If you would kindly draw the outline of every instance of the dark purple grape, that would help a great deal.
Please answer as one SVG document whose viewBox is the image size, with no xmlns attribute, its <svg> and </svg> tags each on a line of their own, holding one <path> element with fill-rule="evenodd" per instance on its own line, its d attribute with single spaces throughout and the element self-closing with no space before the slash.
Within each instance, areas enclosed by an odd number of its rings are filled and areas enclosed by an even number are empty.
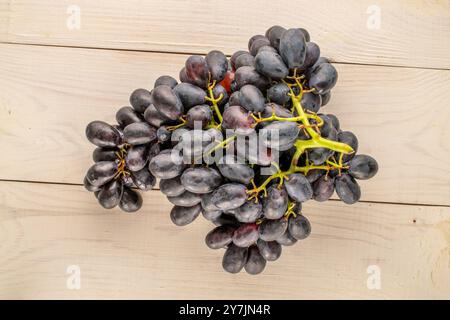
<svg viewBox="0 0 450 320">
<path fill-rule="evenodd" d="M 186 61 L 185 65 L 186 71 L 186 75 L 190 82 L 202 88 L 206 88 L 208 84 L 209 76 L 209 72 L 207 63 L 204 57 L 195 55 L 189 57 Z"/>
<path fill-rule="evenodd" d="M 319 178 L 325 174 L 325 172 L 324 170 L 312 169 L 314 170 L 309 170 L 307 174 L 306 175 L 307 180 L 312 184 L 313 183 L 319 179 Z"/>
<path fill-rule="evenodd" d="M 173 196 L 178 196 L 185 192 L 186 190 L 180 180 L 180 177 L 177 177 L 169 179 L 164 179 L 160 180 L 159 186 L 162 193 L 166 195 L 166 196 L 170 196 L 175 197 Z"/>
<path fill-rule="evenodd" d="M 143 121 L 139 114 L 133 108 L 129 107 L 122 107 L 117 111 L 116 115 L 116 119 L 119 125 L 124 128 L 125 127 L 130 124 L 136 122 L 141 122 Z"/>
<path fill-rule="evenodd" d="M 304 64 L 306 55 L 306 43 L 304 35 L 299 29 L 288 29 L 282 33 L 279 46 L 279 51 L 281 56 L 289 69 L 301 68 Z"/>
<path fill-rule="evenodd" d="M 300 130 L 296 122 L 284 121 L 275 121 L 264 127 L 264 129 L 260 130 L 260 137 L 264 145 L 271 148 L 283 151 L 291 148 L 296 140 Z"/>
<path fill-rule="evenodd" d="M 375 159 L 370 156 L 361 154 L 357 155 L 348 163 L 349 167 L 348 173 L 356 179 L 365 180 L 369 179 L 376 175 L 378 171 L 378 164 Z"/>
<path fill-rule="evenodd" d="M 222 95 L 222 97 L 220 101 L 218 102 L 218 106 L 223 106 L 228 102 L 229 96 L 228 98 L 228 93 L 225 88 L 221 85 L 220 84 L 216 84 L 212 90 L 214 98 L 217 99 Z"/>
<path fill-rule="evenodd" d="M 90 184 L 96 187 L 99 187 L 112 180 L 117 172 L 118 166 L 117 162 L 109 161 L 100 161 L 91 166 L 87 172 L 86 177 Z"/>
<path fill-rule="evenodd" d="M 287 231 L 280 237 L 275 241 L 284 246 L 291 246 L 295 244 L 298 240 L 293 237 L 290 233 L 289 230 L 285 230 Z"/>
<path fill-rule="evenodd" d="M 179 98 L 184 106 L 185 110 L 187 110 L 194 106 L 199 105 L 205 104 L 206 101 L 205 98 L 207 96 L 205 91 L 197 86 L 193 85 L 189 83 L 180 83 L 172 90 Z"/>
<path fill-rule="evenodd" d="M 305 70 L 313 66 L 318 60 L 320 56 L 320 50 L 319 46 L 315 43 L 313 42 L 307 42 L 306 45 L 306 54 L 304 63 L 300 69 Z"/>
<path fill-rule="evenodd" d="M 233 235 L 235 228 L 232 227 L 228 225 L 222 225 L 224 226 L 219 226 L 210 231 L 206 236 L 205 241 L 206 245 L 210 248 L 213 249 L 217 249 L 224 248 L 231 243 L 233 239 Z"/>
<path fill-rule="evenodd" d="M 293 117 L 292 113 L 287 109 L 275 103 L 267 103 L 263 112 L 262 111 L 262 116 L 263 118 L 267 117 L 271 117 L 273 113 L 278 117 L 287 118 Z"/>
<path fill-rule="evenodd" d="M 122 183 L 124 187 L 132 188 L 136 188 L 137 187 L 133 181 L 131 174 L 125 174 L 121 176 L 120 180 Z"/>
<path fill-rule="evenodd" d="M 191 83 L 191 81 L 188 77 L 186 72 L 186 68 L 184 67 L 180 70 L 179 74 L 179 78 L 182 83 Z"/>
<path fill-rule="evenodd" d="M 278 259 L 281 255 L 282 251 L 282 247 L 281 246 L 278 242 L 274 241 L 267 242 L 261 239 L 260 238 L 257 242 L 257 246 L 261 255 L 263 256 L 265 260 L 270 261 L 274 261 Z"/>
<path fill-rule="evenodd" d="M 266 37 L 262 37 L 262 38 L 255 39 L 252 43 L 250 48 L 249 49 L 251 55 L 256 56 L 260 48 L 264 46 L 270 46 L 270 42 Z"/>
<path fill-rule="evenodd" d="M 243 269 L 247 261 L 248 252 L 247 248 L 242 248 L 232 244 L 227 248 L 223 257 L 222 264 L 224 270 L 228 272 L 233 274 L 238 273 Z"/>
<path fill-rule="evenodd" d="M 303 94 L 301 101 L 301 106 L 305 109 L 313 112 L 316 113 L 318 112 L 322 104 L 321 100 L 321 96 L 310 92 L 308 92 Z"/>
<path fill-rule="evenodd" d="M 187 112 L 186 117 L 186 126 L 193 129 L 195 124 L 197 125 L 196 129 L 204 128 L 209 124 L 213 116 L 210 106 L 206 105 L 200 105 L 193 107 Z"/>
<path fill-rule="evenodd" d="M 93 160 L 94 162 L 105 161 L 115 161 L 117 158 L 116 152 L 119 150 L 116 148 L 104 148 L 98 147 L 94 150 L 93 155 Z"/>
<path fill-rule="evenodd" d="M 296 217 L 291 216 L 289 219 L 288 228 L 289 232 L 291 236 L 298 240 L 302 240 L 306 238 L 310 235 L 311 231 L 311 225 L 309 221 L 305 216 L 301 215 L 296 215 Z"/>
<path fill-rule="evenodd" d="M 326 92 L 322 94 L 321 93 L 322 101 L 322 107 L 326 105 L 327 105 L 331 98 L 331 91 L 327 91 L 329 92 Z"/>
<path fill-rule="evenodd" d="M 286 213 L 288 205 L 288 195 L 285 188 L 283 187 L 279 189 L 276 185 L 272 185 L 267 188 L 267 197 L 262 199 L 264 216 L 268 219 L 280 219 Z"/>
<path fill-rule="evenodd" d="M 183 173 L 180 180 L 185 189 L 193 193 L 203 194 L 211 192 L 221 184 L 222 180 L 220 173 L 216 170 L 212 168 L 208 167 L 196 167 L 186 169 Z"/>
<path fill-rule="evenodd" d="M 129 100 L 132 107 L 139 113 L 144 113 L 147 108 L 151 103 L 152 105 L 152 99 L 151 94 L 148 90 L 140 88 L 133 91 L 131 95 Z"/>
<path fill-rule="evenodd" d="M 236 59 L 240 56 L 244 54 L 249 54 L 248 52 L 243 50 L 239 50 L 234 53 L 233 54 L 230 59 L 230 62 L 233 69 L 235 70 L 237 69 L 236 64 Z"/>
<path fill-rule="evenodd" d="M 274 241 L 281 237 L 285 232 L 288 226 L 288 222 L 285 218 L 281 218 L 277 220 L 264 220 L 259 226 L 259 234 L 261 239 L 267 242 Z"/>
<path fill-rule="evenodd" d="M 346 144 L 350 146 L 354 151 L 354 153 L 350 154 L 344 154 L 343 157 L 343 161 L 346 162 L 350 161 L 355 155 L 355 154 L 358 150 L 358 140 L 356 136 L 351 132 L 347 131 L 342 131 L 338 133 L 338 141 Z"/>
<path fill-rule="evenodd" d="M 265 268 L 266 264 L 266 261 L 260 253 L 258 248 L 257 246 L 253 246 L 249 248 L 247 261 L 244 267 L 246 272 L 249 274 L 254 275 L 260 274 Z"/>
<path fill-rule="evenodd" d="M 85 189 L 89 191 L 90 192 L 95 192 L 101 190 L 101 186 L 95 186 L 90 183 L 86 176 L 85 177 L 83 181 L 83 182 Z"/>
<path fill-rule="evenodd" d="M 272 26 L 272 27 L 268 29 L 266 33 L 266 37 L 269 39 L 271 46 L 277 49 L 279 49 L 280 42 L 282 34 L 286 31 L 286 29 L 280 26 Z"/>
<path fill-rule="evenodd" d="M 236 70 L 235 75 L 235 80 L 237 88 L 239 89 L 245 85 L 250 84 L 255 85 L 259 89 L 264 92 L 269 87 L 270 83 L 267 78 L 258 73 L 253 67 L 249 66 L 243 66 Z"/>
<path fill-rule="evenodd" d="M 288 176 L 288 180 L 285 183 L 286 190 L 290 198 L 291 198 L 295 201 L 300 202 L 304 202 L 312 198 L 313 194 L 313 190 L 311 185 L 305 176 L 301 174 L 292 174 Z"/>
<path fill-rule="evenodd" d="M 246 189 L 244 185 L 235 183 L 228 183 L 223 185 L 222 185 L 213 192 L 210 200 L 212 204 L 220 210 L 225 211 L 237 208 L 244 204 L 247 198 Z"/>
<path fill-rule="evenodd" d="M 336 192 L 338 196 L 344 203 L 349 204 L 353 204 L 360 200 L 361 195 L 361 191 L 359 185 L 353 177 L 348 174 L 343 174 L 336 177 L 335 180 L 335 186 Z"/>
<path fill-rule="evenodd" d="M 334 87 L 337 81 L 338 77 L 337 71 L 334 66 L 328 63 L 323 63 L 314 68 L 309 79 L 309 87 L 315 89 L 315 93 L 322 94 L 326 93 Z"/>
<path fill-rule="evenodd" d="M 236 209 L 234 214 L 236 218 L 239 222 L 246 223 L 252 223 L 256 222 L 256 220 L 260 218 L 262 214 L 262 207 L 261 203 L 247 200 L 243 205 Z"/>
<path fill-rule="evenodd" d="M 253 42 L 259 39 L 265 39 L 267 38 L 263 35 L 261 35 L 257 34 L 259 35 L 255 35 L 250 38 L 248 42 L 248 50 L 250 50 L 251 46 L 252 46 Z"/>
<path fill-rule="evenodd" d="M 236 57 L 234 65 L 235 70 L 237 70 L 240 68 L 245 66 L 252 67 L 254 66 L 254 56 L 249 53 L 245 52 L 246 53 L 242 54 L 237 57 Z"/>
<path fill-rule="evenodd" d="M 198 217 L 201 212 L 201 206 L 198 204 L 190 207 L 174 206 L 172 209 L 170 213 L 170 217 L 173 223 L 178 226 L 185 226 L 191 223 Z"/>
<path fill-rule="evenodd" d="M 176 206 L 185 207 L 191 207 L 196 205 L 200 203 L 201 201 L 201 197 L 199 194 L 195 194 L 188 191 L 184 191 L 181 195 L 171 197 L 167 197 L 168 201 L 170 202 Z"/>
<path fill-rule="evenodd" d="M 222 211 L 217 210 L 215 211 L 208 211 L 202 208 L 202 214 L 205 219 L 209 221 L 214 221 L 219 218 L 222 214 Z"/>
<path fill-rule="evenodd" d="M 239 91 L 235 91 L 230 97 L 229 102 L 229 106 L 236 106 L 234 105 L 240 106 L 240 93 Z"/>
<path fill-rule="evenodd" d="M 284 79 L 289 73 L 288 69 L 284 63 L 282 57 L 278 53 L 267 50 L 263 50 L 258 53 L 255 58 L 254 65 L 257 71 L 265 76 L 274 80 Z"/>
<path fill-rule="evenodd" d="M 158 141 L 162 143 L 163 142 L 169 141 L 171 137 L 171 130 L 170 132 L 167 128 L 167 126 L 160 126 L 156 132 L 157 137 Z"/>
<path fill-rule="evenodd" d="M 240 89 L 240 93 L 239 97 L 240 105 L 249 111 L 254 112 L 262 112 L 265 107 L 265 99 L 263 95 L 260 90 L 256 87 L 252 85 L 245 85 Z"/>
<path fill-rule="evenodd" d="M 269 101 L 276 103 L 280 105 L 284 105 L 288 103 L 291 99 L 289 95 L 288 95 L 290 91 L 289 87 L 286 84 L 282 83 L 277 83 L 269 88 L 267 92 L 267 97 Z"/>
<path fill-rule="evenodd" d="M 95 145 L 101 147 L 113 147 L 117 146 L 121 144 L 121 138 L 119 132 L 114 128 L 110 125 L 102 121 L 93 121 L 87 125 L 85 132 L 88 140 Z"/>
<path fill-rule="evenodd" d="M 325 148 L 316 148 L 312 149 L 307 151 L 307 152 L 309 160 L 315 165 L 321 165 L 333 155 L 333 151 L 329 149 Z"/>
<path fill-rule="evenodd" d="M 234 231 L 233 238 L 233 243 L 237 246 L 241 247 L 246 248 L 255 243 L 258 239 L 259 238 L 258 227 L 255 223 L 247 223 L 249 224 L 244 224 L 242 225 Z"/>
<path fill-rule="evenodd" d="M 112 180 L 114 181 L 109 182 L 103 186 L 98 195 L 98 200 L 101 206 L 105 208 L 106 209 L 110 209 L 116 207 L 119 203 L 122 196 L 123 187 L 121 183 L 117 180 Z"/>
<path fill-rule="evenodd" d="M 140 189 L 144 191 L 152 190 L 156 183 L 156 179 L 151 173 L 148 169 L 147 167 L 144 168 L 138 171 L 134 172 L 131 173 L 131 177 L 135 185 Z"/>
<path fill-rule="evenodd" d="M 254 132 L 253 126 L 256 121 L 250 116 L 248 111 L 242 107 L 237 105 L 235 106 L 231 106 L 226 109 L 223 114 L 223 121 L 222 125 L 224 129 L 231 129 L 235 130 L 235 133 L 241 135 L 248 135 Z"/>
<path fill-rule="evenodd" d="M 334 192 L 334 178 L 323 175 L 313 184 L 313 192 L 314 192 L 313 196 L 314 200 L 319 201 L 317 202 L 322 202 L 326 201 L 330 199 Z"/>
<path fill-rule="evenodd" d="M 310 35 L 308 31 L 306 29 L 302 28 L 298 28 L 303 34 L 305 38 L 305 39 L 308 43 L 310 40 Z"/>
<path fill-rule="evenodd" d="M 166 151 L 168 152 L 161 153 L 157 155 L 150 160 L 149 167 L 151 173 L 156 177 L 162 179 L 168 179 L 180 176 L 185 166 L 183 162 L 183 159 L 177 151 L 170 149 Z"/>
<path fill-rule="evenodd" d="M 156 129 L 147 123 L 145 122 L 140 122 L 136 123 L 132 123 L 125 127 L 124 131 L 124 141 L 132 145 L 139 145 L 146 144 L 156 139 Z"/>
<path fill-rule="evenodd" d="M 148 145 L 137 145 L 139 146 L 134 146 L 129 149 L 125 157 L 126 164 L 127 168 L 131 171 L 138 171 L 142 169 L 146 166 L 148 159 Z"/>
<path fill-rule="evenodd" d="M 167 75 L 163 75 L 163 76 L 158 77 L 155 82 L 154 85 L 155 88 L 159 86 L 164 85 L 171 87 L 173 89 L 178 83 L 176 79 L 172 77 Z"/>
<path fill-rule="evenodd" d="M 211 77 L 210 81 L 215 80 L 218 82 L 222 81 L 225 77 L 226 73 L 228 69 L 228 62 L 227 58 L 222 52 L 217 50 L 213 50 L 208 53 L 205 58 Z"/>
<path fill-rule="evenodd" d="M 171 120 L 164 116 L 157 110 L 153 104 L 150 104 L 144 113 L 144 118 L 148 123 L 157 128 L 158 128 L 162 125 L 169 122 Z"/>
<path fill-rule="evenodd" d="M 141 195 L 137 192 L 129 188 L 125 187 L 124 186 L 123 193 L 121 199 L 119 203 L 119 207 L 124 211 L 129 213 L 138 211 L 142 206 L 143 201 Z"/>
<path fill-rule="evenodd" d="M 236 157 L 232 155 L 226 155 L 218 162 L 218 168 L 223 176 L 228 179 L 232 181 L 241 183 L 245 185 L 249 184 L 254 177 L 254 170 L 250 167 L 244 163 L 240 163 Z"/>
<path fill-rule="evenodd" d="M 170 87 L 165 85 L 162 85 L 157 87 L 153 90 L 152 95 L 153 104 L 160 114 L 161 114 L 165 117 L 171 120 L 177 120 L 183 113 L 183 105 L 181 100 L 175 92 Z"/>
</svg>

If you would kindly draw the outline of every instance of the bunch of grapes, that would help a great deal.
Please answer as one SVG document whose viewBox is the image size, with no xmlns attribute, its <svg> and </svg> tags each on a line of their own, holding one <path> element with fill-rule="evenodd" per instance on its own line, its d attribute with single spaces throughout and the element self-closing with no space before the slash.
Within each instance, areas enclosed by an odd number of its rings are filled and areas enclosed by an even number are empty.
<svg viewBox="0 0 450 320">
<path fill-rule="evenodd" d="M 318 111 L 329 102 L 338 77 L 336 69 L 326 58 L 320 56 L 320 47 L 310 40 L 310 34 L 303 28 L 286 29 L 275 25 L 262 34 L 250 38 L 247 51 L 237 51 L 229 59 L 220 51 L 211 51 L 205 57 L 197 55 L 189 56 L 179 74 L 180 82 L 168 75 L 157 78 L 153 90 L 137 89 L 130 96 L 131 107 L 122 107 L 116 114 L 117 126 L 98 121 L 91 122 L 86 129 L 87 139 L 98 147 L 93 152 L 94 165 L 88 170 L 84 182 L 86 189 L 93 192 L 102 206 L 109 209 L 118 206 L 127 213 L 137 211 L 142 205 L 142 198 L 137 190 L 151 190 L 159 178 L 161 191 L 174 206 L 169 215 L 174 224 L 185 227 L 200 215 L 216 225 L 206 236 L 206 245 L 213 249 L 226 249 L 223 258 L 223 268 L 230 273 L 237 273 L 244 269 L 250 274 L 257 274 L 263 271 L 267 261 L 275 261 L 281 256 L 282 246 L 290 246 L 308 237 L 312 226 L 302 210 L 302 204 L 311 199 L 321 202 L 328 200 L 335 193 L 345 204 L 353 204 L 361 198 L 361 191 L 356 179 L 366 180 L 374 176 L 378 170 L 377 162 L 368 155 L 357 154 L 358 139 L 351 131 L 343 131 L 336 116 Z"/>
</svg>

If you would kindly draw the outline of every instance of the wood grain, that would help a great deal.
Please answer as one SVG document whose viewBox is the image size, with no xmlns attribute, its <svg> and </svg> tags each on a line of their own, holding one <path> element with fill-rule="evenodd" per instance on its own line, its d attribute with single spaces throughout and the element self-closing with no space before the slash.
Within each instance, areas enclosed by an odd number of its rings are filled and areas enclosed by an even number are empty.
<svg viewBox="0 0 450 320">
<path fill-rule="evenodd" d="M 174 226 L 169 219 L 170 205 L 157 190 L 144 194 L 144 208 L 137 214 L 123 214 L 117 208 L 110 211 L 100 208 L 93 196 L 78 186 L 0 182 L 0 298 L 38 299 L 67 298 L 228 299 L 314 299 L 318 298 L 359 299 L 418 299 L 448 298 L 450 282 L 450 208 L 362 203 L 350 207 L 336 201 L 323 204 L 306 204 L 304 212 L 312 222 L 313 233 L 308 239 L 292 247 L 285 247 L 279 261 L 268 263 L 264 274 L 254 277 L 246 274 L 232 275 L 224 273 L 221 266 L 222 250 L 212 251 L 204 245 L 203 238 L 213 226 L 200 216 L 192 225 L 182 228 Z M 81 290 L 68 290 L 66 268 L 72 265 L 81 267 Z M 381 290 L 367 289 L 367 267 L 375 265 L 381 272 Z"/>
<path fill-rule="evenodd" d="M 5 152 L 0 169 L 0 179 L 69 183 L 81 183 L 86 170 L 91 164 L 91 153 L 93 149 L 84 136 L 85 126 L 92 120 L 114 121 L 115 112 L 120 106 L 128 104 L 128 97 L 131 91 L 138 87 L 152 87 L 155 79 L 162 74 L 176 75 L 185 58 L 183 55 L 101 50 L 10 45 L 0 45 L 0 127 L 1 133 L 0 146 Z M 337 64 L 340 77 L 330 105 L 324 108 L 324 112 L 337 114 L 343 129 L 355 132 L 360 141 L 360 152 L 373 155 L 380 164 L 379 174 L 371 181 L 362 181 L 363 200 L 372 201 L 450 205 L 450 169 L 443 163 L 450 155 L 450 111 L 448 107 L 450 79 L 450 71 L 346 65 Z"/>
<path fill-rule="evenodd" d="M 271 25 L 280 24 L 286 27 L 305 27 L 310 31 L 313 40 L 321 46 L 323 54 L 339 62 L 423 67 L 428 68 L 450 68 L 448 56 L 450 49 L 450 1 L 401 0 L 397 1 L 381 0 L 376 2 L 365 0 L 274 1 L 270 0 L 226 1 L 129 0 L 125 2 L 120 0 L 80 0 L 75 2 L 67 0 L 5 0 L 2 5 L 4 12 L 0 13 L 5 18 L 0 20 L 0 40 L 6 42 L 141 50 L 204 53 L 214 49 L 222 50 L 228 54 L 247 47 L 247 41 L 252 35 L 264 33 Z M 81 16 L 80 29 L 67 28 L 67 20 L 72 18 L 67 11 L 70 5 L 79 5 Z M 379 28 L 369 22 L 379 16 L 380 20 Z"/>
</svg>

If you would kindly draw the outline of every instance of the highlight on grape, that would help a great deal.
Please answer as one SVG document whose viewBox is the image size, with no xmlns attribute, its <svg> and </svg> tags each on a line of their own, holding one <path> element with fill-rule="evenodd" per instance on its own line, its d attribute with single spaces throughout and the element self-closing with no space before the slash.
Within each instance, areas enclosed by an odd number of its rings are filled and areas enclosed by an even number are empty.
<svg viewBox="0 0 450 320">
<path fill-rule="evenodd" d="M 354 204 L 361 198 L 361 191 L 357 180 L 371 179 L 378 172 L 378 163 L 370 155 L 358 154 L 358 140 L 355 134 L 341 129 L 338 118 L 323 108 L 331 101 L 331 90 L 339 80 L 337 71 L 327 58 L 321 57 L 319 45 L 311 41 L 308 31 L 302 28 L 286 29 L 280 26 L 272 26 L 262 35 L 251 36 L 247 50 L 236 51 L 229 60 L 221 51 L 213 50 L 205 56 L 193 55 L 187 59 L 179 74 L 179 81 L 165 74 L 156 80 L 153 89 L 136 89 L 130 96 L 130 106 L 123 107 L 116 112 L 117 125 L 95 120 L 87 125 L 86 136 L 97 147 L 93 152 L 93 164 L 88 170 L 84 180 L 85 189 L 93 193 L 102 207 L 109 209 L 117 206 L 125 212 L 135 212 L 141 208 L 143 201 L 139 191 L 152 190 L 158 178 L 160 190 L 174 206 L 169 217 L 176 226 L 186 226 L 201 215 L 216 226 L 206 235 L 205 242 L 210 249 L 225 249 L 222 264 L 225 271 L 236 274 L 243 269 L 250 274 L 260 274 L 268 261 L 275 261 L 280 257 L 283 246 L 290 246 L 307 238 L 311 232 L 311 225 L 303 210 L 303 203 L 312 200 L 320 202 L 329 200 L 334 193 L 346 204 Z"/>
</svg>

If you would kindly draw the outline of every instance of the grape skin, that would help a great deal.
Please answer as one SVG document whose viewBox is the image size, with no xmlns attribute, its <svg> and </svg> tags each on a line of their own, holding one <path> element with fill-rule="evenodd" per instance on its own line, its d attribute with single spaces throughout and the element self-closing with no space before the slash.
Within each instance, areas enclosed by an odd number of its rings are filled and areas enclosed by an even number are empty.
<svg viewBox="0 0 450 320">
<path fill-rule="evenodd" d="M 119 207 L 124 211 L 129 213 L 138 211 L 142 206 L 143 201 L 141 195 L 137 192 L 129 188 L 124 187 L 123 192 L 121 199 L 119 203 Z"/>
<path fill-rule="evenodd" d="M 173 90 L 173 91 L 181 101 L 184 109 L 188 110 L 194 106 L 199 105 L 205 104 L 206 100 L 205 101 L 206 92 L 201 88 L 189 83 L 179 83 Z"/>
<path fill-rule="evenodd" d="M 338 196 L 344 203 L 349 204 L 353 204 L 360 200 L 361 195 L 361 191 L 359 186 L 355 179 L 351 176 L 347 174 L 343 174 L 340 176 L 336 177 L 335 186 L 336 192 Z"/>
<path fill-rule="evenodd" d="M 247 110 L 253 112 L 262 112 L 265 107 L 265 101 L 264 97 L 261 92 L 258 88 L 252 85 L 244 85 L 240 90 L 239 101 L 241 106 Z"/>
<path fill-rule="evenodd" d="M 331 177 L 327 177 L 328 176 L 322 176 L 315 182 L 313 186 L 314 194 L 313 196 L 314 200 L 319 201 L 317 202 L 322 202 L 326 201 L 330 199 L 334 192 L 334 185 L 335 179 Z"/>
<path fill-rule="evenodd" d="M 136 186 L 137 187 L 141 190 L 146 191 L 153 189 L 156 183 L 156 179 L 151 173 L 146 166 L 144 168 L 138 171 L 132 172 L 131 175 L 132 180 Z"/>
<path fill-rule="evenodd" d="M 103 208 L 107 209 L 111 209 L 117 206 L 119 203 L 122 196 L 123 188 L 122 184 L 116 180 L 107 183 L 100 191 L 98 195 L 98 201 Z"/>
<path fill-rule="evenodd" d="M 280 257 L 282 252 L 282 248 L 280 244 L 278 242 L 274 241 L 267 242 L 261 239 L 260 238 L 257 242 L 257 246 L 261 255 L 263 256 L 265 260 L 270 261 L 275 261 Z"/>
<path fill-rule="evenodd" d="M 337 81 L 338 77 L 337 71 L 330 63 L 324 63 L 319 65 L 313 70 L 311 75 L 309 79 L 309 86 L 315 89 L 315 93 L 316 92 L 320 94 L 324 94 L 334 87 Z"/>
<path fill-rule="evenodd" d="M 211 203 L 220 210 L 225 211 L 237 208 L 244 204 L 247 199 L 246 189 L 244 185 L 235 183 L 228 183 L 222 185 L 213 192 L 211 198 Z"/>
<path fill-rule="evenodd" d="M 233 241 L 233 234 L 235 229 L 232 227 L 228 225 L 222 225 L 224 226 L 219 226 L 215 228 L 208 233 L 205 238 L 205 242 L 208 247 L 212 249 L 217 249 L 224 248 L 228 245 Z"/>
<path fill-rule="evenodd" d="M 243 269 L 247 261 L 248 249 L 239 247 L 233 244 L 231 244 L 227 249 L 223 257 L 222 264 L 224 270 L 228 272 L 233 274 L 238 273 Z"/>
<path fill-rule="evenodd" d="M 371 178 L 377 174 L 378 170 L 378 165 L 375 159 L 370 156 L 361 154 L 356 156 L 348 163 L 349 169 L 348 171 L 350 175 L 357 179 L 362 180 L 366 180 Z"/>
<path fill-rule="evenodd" d="M 148 161 L 148 145 L 142 145 L 134 146 L 128 150 L 125 159 L 128 169 L 132 171 L 138 171 L 144 168 L 146 165 Z"/>
<path fill-rule="evenodd" d="M 172 77 L 167 75 L 163 75 L 163 76 L 158 77 L 155 82 L 154 85 L 155 88 L 159 86 L 164 85 L 168 86 L 173 89 L 178 83 L 176 79 Z"/>
<path fill-rule="evenodd" d="M 255 223 L 247 223 L 249 224 L 244 224 L 235 230 L 233 236 L 233 243 L 237 246 L 244 248 L 246 248 L 255 243 L 258 239 L 259 238 L 258 227 Z"/>
<path fill-rule="evenodd" d="M 151 94 L 148 90 L 140 88 L 133 91 L 131 95 L 129 100 L 131 105 L 136 111 L 140 113 L 144 113 L 145 111 L 152 102 Z"/>
<path fill-rule="evenodd" d="M 197 194 L 187 191 L 186 191 L 181 194 L 177 196 L 170 196 L 166 198 L 170 201 L 168 202 L 170 202 L 176 206 L 183 207 L 191 207 L 196 205 L 200 203 L 201 201 L 201 196 Z"/>
<path fill-rule="evenodd" d="M 259 234 L 261 239 L 267 242 L 274 241 L 281 237 L 285 232 L 287 230 L 288 224 L 287 220 L 283 218 L 281 218 L 277 220 L 264 220 L 259 226 Z"/>
<path fill-rule="evenodd" d="M 211 192 L 221 184 L 222 178 L 218 171 L 212 168 L 206 167 L 199 167 L 195 168 L 190 168 L 185 170 L 181 176 L 181 182 L 185 189 L 193 193 L 202 194 Z"/>
<path fill-rule="evenodd" d="M 263 198 L 262 202 L 263 204 L 263 208 L 264 216 L 268 219 L 279 219 L 283 216 L 287 209 L 288 205 L 288 195 L 284 187 L 279 189 L 276 185 L 271 185 L 267 190 L 267 197 Z"/>
<path fill-rule="evenodd" d="M 300 174 L 292 174 L 288 176 L 288 180 L 285 183 L 285 187 L 288 194 L 292 199 L 298 202 L 304 202 L 312 198 L 313 194 L 313 190 L 311 185 L 304 175 Z"/>
<path fill-rule="evenodd" d="M 262 206 L 260 202 L 256 203 L 252 201 L 247 200 L 243 205 L 236 209 L 234 215 L 239 222 L 246 223 L 252 223 L 256 222 L 256 220 L 260 218 L 262 214 Z"/>
<path fill-rule="evenodd" d="M 108 124 L 102 121 L 93 121 L 87 125 L 86 130 L 86 136 L 90 142 L 99 147 L 113 147 L 117 146 L 121 144 L 121 138 L 117 130 Z"/>
<path fill-rule="evenodd" d="M 226 155 L 219 161 L 218 168 L 221 174 L 226 178 L 232 181 L 241 183 L 245 185 L 249 184 L 254 177 L 254 170 L 247 165 L 242 163 L 239 163 L 237 157 L 230 155 Z"/>
<path fill-rule="evenodd" d="M 132 123 L 137 122 L 141 122 L 143 121 L 141 117 L 133 108 L 129 107 L 122 107 L 117 111 L 116 116 L 116 120 L 121 127 L 123 128 Z"/>
<path fill-rule="evenodd" d="M 279 51 L 284 61 L 289 69 L 300 68 L 302 67 L 305 61 L 306 55 L 306 43 L 304 35 L 299 29 L 288 29 L 282 33 L 279 46 Z"/>
<path fill-rule="evenodd" d="M 173 178 L 179 176 L 182 172 L 185 166 L 181 157 L 176 151 L 172 152 L 172 149 L 169 149 L 168 152 L 158 154 L 150 160 L 149 167 L 151 173 L 156 177 L 162 179 L 168 179 Z"/>
<path fill-rule="evenodd" d="M 156 139 L 156 129 L 145 122 L 138 122 L 136 123 L 132 123 L 125 127 L 124 132 L 123 130 L 124 136 L 124 141 L 132 145 L 137 145 L 146 144 L 151 142 Z"/>
<path fill-rule="evenodd" d="M 266 260 L 264 258 L 259 252 L 259 250 L 257 246 L 251 246 L 248 251 L 248 256 L 247 261 L 244 267 L 246 272 L 249 274 L 254 275 L 260 274 L 265 268 L 266 264 Z"/>
<path fill-rule="evenodd" d="M 256 56 L 254 62 L 255 69 L 259 72 L 265 76 L 275 80 L 282 79 L 288 75 L 289 71 L 280 55 L 278 53 L 266 50 L 259 52 Z"/>
<path fill-rule="evenodd" d="M 117 158 L 116 152 L 119 150 L 116 148 L 104 148 L 98 147 L 94 150 L 93 154 L 93 158 L 92 156 L 94 162 L 105 161 L 115 161 Z"/>
<path fill-rule="evenodd" d="M 91 185 L 97 187 L 101 186 L 113 179 L 117 171 L 118 167 L 117 163 L 112 161 L 100 161 L 91 166 L 87 172 L 86 178 Z"/>
<path fill-rule="evenodd" d="M 309 221 L 305 216 L 301 215 L 297 215 L 296 217 L 291 217 L 289 218 L 288 229 L 291 236 L 298 240 L 303 240 L 307 238 L 310 234 L 311 232 L 311 225 Z"/>
<path fill-rule="evenodd" d="M 199 204 L 189 207 L 179 206 L 175 205 L 172 209 L 170 213 L 170 217 L 173 223 L 178 226 L 185 226 L 191 223 L 198 217 L 201 212 L 201 206 Z"/>
</svg>

